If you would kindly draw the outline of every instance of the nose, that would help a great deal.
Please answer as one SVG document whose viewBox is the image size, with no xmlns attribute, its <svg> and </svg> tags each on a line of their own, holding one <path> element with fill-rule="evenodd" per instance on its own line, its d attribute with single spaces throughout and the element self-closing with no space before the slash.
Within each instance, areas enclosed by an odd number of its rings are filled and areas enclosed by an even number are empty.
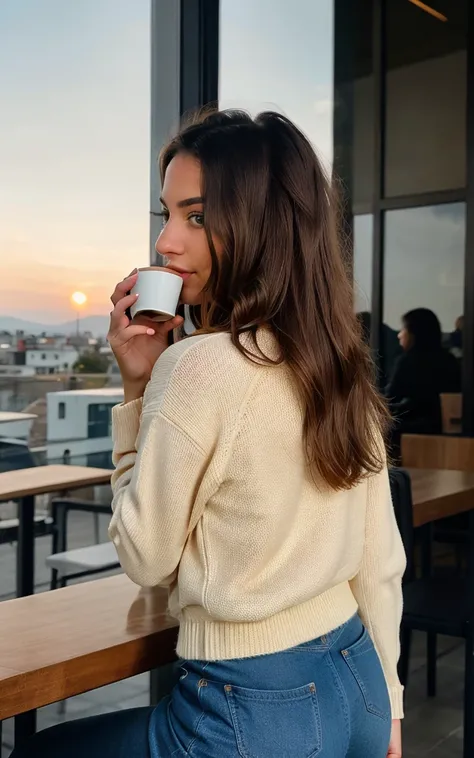
<svg viewBox="0 0 474 758">
<path fill-rule="evenodd" d="M 170 220 L 169 220 L 158 237 L 155 244 L 155 249 L 158 254 L 167 257 L 174 255 L 180 255 L 185 252 L 184 241 L 179 231 L 179 225 L 175 224 Z"/>
</svg>

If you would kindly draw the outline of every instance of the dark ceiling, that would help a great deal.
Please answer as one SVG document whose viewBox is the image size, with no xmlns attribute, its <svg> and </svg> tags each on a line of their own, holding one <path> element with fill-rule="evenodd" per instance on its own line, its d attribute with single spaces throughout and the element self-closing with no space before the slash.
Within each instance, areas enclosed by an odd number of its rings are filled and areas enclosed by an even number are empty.
<svg viewBox="0 0 474 758">
<path fill-rule="evenodd" d="M 387 0 L 385 51 L 388 69 L 395 68 L 430 58 L 443 56 L 455 51 L 466 48 L 467 22 L 467 0 L 426 0 L 426 4 L 447 17 L 447 22 L 440 21 L 408 0 Z M 354 10 L 356 14 L 355 21 L 356 36 L 355 59 L 355 72 L 356 78 L 368 75 L 372 69 L 372 0 L 355 0 Z"/>
</svg>

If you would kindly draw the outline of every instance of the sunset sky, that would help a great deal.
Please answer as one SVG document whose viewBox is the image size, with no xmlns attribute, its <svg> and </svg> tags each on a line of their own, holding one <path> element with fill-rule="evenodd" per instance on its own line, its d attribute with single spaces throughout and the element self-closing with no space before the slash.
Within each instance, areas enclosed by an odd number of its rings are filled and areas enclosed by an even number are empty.
<svg viewBox="0 0 474 758">
<path fill-rule="evenodd" d="M 53 324 L 75 317 L 69 299 L 74 290 L 85 291 L 89 300 L 83 314 L 109 313 L 109 295 L 115 283 L 137 265 L 148 263 L 149 163 L 149 39 L 150 33 L 149 0 L 0 0 L 0 315 L 16 316 Z M 221 0 L 221 101 L 224 106 L 239 105 L 254 110 L 270 106 L 285 112 L 307 132 L 329 165 L 332 155 L 332 0 L 298 0 L 298 12 L 283 0 Z"/>
<path fill-rule="evenodd" d="M 73 317 L 69 296 L 75 290 L 83 290 L 88 296 L 87 314 L 107 313 L 111 286 L 136 265 L 148 261 L 149 156 L 149 5 L 147 0 L 83 0 L 76 2 L 57 0 L 2 0 L 0 7 L 0 100 L 3 108 L 0 123 L 0 313 L 53 323 Z"/>
</svg>

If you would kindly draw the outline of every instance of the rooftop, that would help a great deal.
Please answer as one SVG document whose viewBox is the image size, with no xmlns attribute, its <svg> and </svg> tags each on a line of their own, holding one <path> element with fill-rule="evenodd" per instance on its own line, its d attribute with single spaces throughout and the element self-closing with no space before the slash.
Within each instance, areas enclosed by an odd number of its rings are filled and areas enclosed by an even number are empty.
<svg viewBox="0 0 474 758">
<path fill-rule="evenodd" d="M 96 397 L 123 397 L 123 387 L 103 387 L 105 388 L 93 389 L 69 390 L 48 393 L 57 396 L 61 396 L 68 397 L 73 396 Z"/>
<path fill-rule="evenodd" d="M 20 421 L 24 421 L 36 419 L 36 414 L 25 413 L 19 412 L 10 412 L 0 411 L 0 423 L 8 423 Z"/>
</svg>

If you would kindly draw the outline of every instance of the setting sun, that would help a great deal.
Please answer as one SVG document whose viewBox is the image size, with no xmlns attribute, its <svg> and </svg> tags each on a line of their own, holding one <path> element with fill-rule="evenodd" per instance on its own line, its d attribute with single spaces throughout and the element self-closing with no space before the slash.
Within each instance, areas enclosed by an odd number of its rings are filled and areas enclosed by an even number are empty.
<svg viewBox="0 0 474 758">
<path fill-rule="evenodd" d="M 80 306 L 84 305 L 87 301 L 87 297 L 83 292 L 77 291 L 71 295 L 71 299 L 74 304 Z"/>
</svg>

